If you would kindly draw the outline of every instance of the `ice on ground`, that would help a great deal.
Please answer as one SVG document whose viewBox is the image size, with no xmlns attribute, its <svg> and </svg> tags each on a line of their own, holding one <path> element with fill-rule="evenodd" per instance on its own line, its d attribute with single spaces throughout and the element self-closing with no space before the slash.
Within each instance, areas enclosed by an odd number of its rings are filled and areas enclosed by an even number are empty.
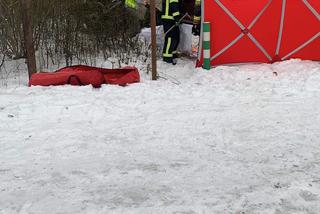
<svg viewBox="0 0 320 214">
<path fill-rule="evenodd" d="M 24 86 L 0 88 L 0 214 L 23 213 L 33 214 L 82 213 L 159 213 L 272 214 L 320 214 L 320 62 L 293 60 L 270 65 L 263 64 L 236 66 L 220 66 L 209 71 L 195 69 L 192 62 L 181 59 L 176 67 L 159 63 L 160 81 L 150 81 L 144 74 L 142 83 L 124 87 L 106 85 L 100 89 L 89 87 L 29 87 Z"/>
</svg>

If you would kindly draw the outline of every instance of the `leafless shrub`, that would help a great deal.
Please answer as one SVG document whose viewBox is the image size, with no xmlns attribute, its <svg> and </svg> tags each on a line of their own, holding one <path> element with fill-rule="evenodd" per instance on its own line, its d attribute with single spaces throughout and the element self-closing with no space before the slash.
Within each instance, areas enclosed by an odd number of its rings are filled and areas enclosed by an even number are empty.
<svg viewBox="0 0 320 214">
<path fill-rule="evenodd" d="M 136 36 L 140 30 L 140 23 L 137 15 L 135 11 L 125 8 L 121 0 L 52 0 L 48 1 L 38 0 L 33 0 L 33 11 L 32 15 L 33 25 L 34 44 L 37 52 L 37 56 L 38 68 L 41 70 L 52 65 L 60 66 L 61 65 L 84 64 L 95 64 L 95 59 L 99 56 L 106 58 L 113 57 L 118 59 L 118 67 L 122 64 L 128 64 L 136 60 L 143 55 L 148 55 L 149 50 L 145 48 L 145 44 Z M 0 50 L 3 55 L 10 59 L 17 59 L 26 57 L 23 42 L 19 0 L 0 0 Z"/>
</svg>

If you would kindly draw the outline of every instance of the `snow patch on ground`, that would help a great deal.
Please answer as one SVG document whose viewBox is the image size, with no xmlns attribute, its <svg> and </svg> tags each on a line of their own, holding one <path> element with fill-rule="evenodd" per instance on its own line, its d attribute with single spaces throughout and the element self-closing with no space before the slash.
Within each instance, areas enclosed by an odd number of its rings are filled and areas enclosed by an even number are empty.
<svg viewBox="0 0 320 214">
<path fill-rule="evenodd" d="M 194 68 L 194 64 L 183 58 L 176 67 L 159 62 L 160 81 L 150 81 L 148 76 L 142 72 L 143 82 L 126 87 L 106 85 L 99 89 L 89 87 L 39 87 L 13 86 L 0 88 L 0 214 L 23 213 L 160 213 L 177 213 L 288 214 L 316 214 L 320 212 L 320 62 L 294 60 L 273 64 L 256 64 L 237 66 L 220 66 L 208 71 Z"/>
</svg>

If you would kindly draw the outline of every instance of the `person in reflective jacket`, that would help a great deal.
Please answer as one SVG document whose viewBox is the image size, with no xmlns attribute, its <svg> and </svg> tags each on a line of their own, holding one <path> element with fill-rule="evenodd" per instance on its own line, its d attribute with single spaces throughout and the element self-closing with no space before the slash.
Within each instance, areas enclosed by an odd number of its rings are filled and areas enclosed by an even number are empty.
<svg viewBox="0 0 320 214">
<path fill-rule="evenodd" d="M 177 49 L 179 42 L 180 39 L 179 20 L 181 16 L 180 11 L 180 1 L 182 0 L 162 0 L 162 15 L 161 17 L 165 35 L 165 39 L 163 51 L 163 61 L 167 62 L 168 63 L 176 64 L 176 60 L 174 60 L 177 56 Z"/>
<path fill-rule="evenodd" d="M 194 16 L 193 20 L 193 24 L 192 33 L 195 35 L 199 36 L 200 35 L 200 31 L 201 25 L 200 27 L 201 21 L 201 0 L 195 0 Z"/>
</svg>

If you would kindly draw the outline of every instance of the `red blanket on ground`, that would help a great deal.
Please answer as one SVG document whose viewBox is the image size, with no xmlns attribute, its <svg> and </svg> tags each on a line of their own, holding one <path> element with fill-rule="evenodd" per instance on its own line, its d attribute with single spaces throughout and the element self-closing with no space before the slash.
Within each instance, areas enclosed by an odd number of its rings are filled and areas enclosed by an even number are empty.
<svg viewBox="0 0 320 214">
<path fill-rule="evenodd" d="M 78 65 L 74 66 L 66 67 L 51 73 L 37 73 L 32 75 L 29 82 L 29 86 L 54 86 L 70 84 L 71 85 L 91 85 L 96 88 L 101 87 L 102 84 L 112 84 L 119 85 L 123 86 L 128 84 L 140 82 L 140 76 L 137 67 L 126 67 L 118 69 L 109 69 L 93 67 L 89 66 Z"/>
</svg>

